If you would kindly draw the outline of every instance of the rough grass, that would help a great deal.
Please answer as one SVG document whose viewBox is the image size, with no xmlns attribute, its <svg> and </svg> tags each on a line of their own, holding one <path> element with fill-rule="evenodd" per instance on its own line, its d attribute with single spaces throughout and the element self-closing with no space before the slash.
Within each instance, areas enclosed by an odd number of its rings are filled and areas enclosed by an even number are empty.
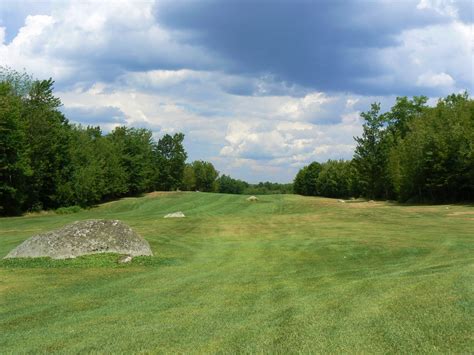
<svg viewBox="0 0 474 355">
<path fill-rule="evenodd" d="M 117 265 L 117 255 L 94 255 L 71 260 L 5 260 L 0 262 L 0 352 L 184 352 L 188 353 L 219 352 L 472 352 L 474 348 L 473 206 L 401 206 L 379 202 L 341 203 L 336 200 L 283 195 L 261 196 L 258 203 L 248 203 L 245 196 L 198 193 L 153 194 L 109 203 L 93 209 L 65 215 L 50 214 L 0 219 L 0 258 L 31 235 L 59 227 L 78 219 L 99 218 L 121 219 L 149 241 L 156 257 L 136 258 L 131 264 Z M 183 210 L 185 219 L 163 219 L 164 214 Z"/>
</svg>

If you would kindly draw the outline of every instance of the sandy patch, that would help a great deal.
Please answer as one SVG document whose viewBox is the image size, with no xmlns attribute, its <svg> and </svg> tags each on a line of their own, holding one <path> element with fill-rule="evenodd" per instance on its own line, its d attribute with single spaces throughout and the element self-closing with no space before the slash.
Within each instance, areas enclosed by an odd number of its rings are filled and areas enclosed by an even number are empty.
<svg viewBox="0 0 474 355">
<path fill-rule="evenodd" d="M 448 216 L 459 216 L 470 215 L 474 215 L 474 211 L 461 211 L 457 212 L 453 212 L 446 215 Z"/>
<path fill-rule="evenodd" d="M 178 192 L 172 191 L 156 191 L 145 194 L 147 195 L 144 196 L 148 198 L 153 198 L 166 195 L 177 193 Z"/>
<path fill-rule="evenodd" d="M 384 206 L 387 204 L 385 202 L 369 201 L 365 202 L 353 201 L 346 201 L 346 203 L 345 205 L 349 206 L 352 208 L 358 208 L 362 209 L 369 208 Z"/>
<path fill-rule="evenodd" d="M 403 209 L 401 210 L 409 212 L 441 212 L 441 207 L 420 206 L 418 207 L 403 207 L 402 205 Z"/>
</svg>

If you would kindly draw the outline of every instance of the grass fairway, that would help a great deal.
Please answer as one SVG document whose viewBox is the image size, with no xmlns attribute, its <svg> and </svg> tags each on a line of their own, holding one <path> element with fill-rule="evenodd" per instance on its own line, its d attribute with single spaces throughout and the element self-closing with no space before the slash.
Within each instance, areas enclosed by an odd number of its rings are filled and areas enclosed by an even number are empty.
<svg viewBox="0 0 474 355">
<path fill-rule="evenodd" d="M 401 206 L 384 203 L 341 203 L 336 200 L 288 195 L 261 196 L 258 203 L 248 203 L 244 196 L 198 193 L 158 193 L 139 198 L 128 198 L 71 215 L 51 214 L 0 219 L 0 258 L 32 234 L 60 227 L 75 220 L 95 218 L 119 219 L 127 223 L 150 242 L 156 257 L 138 258 L 130 265 L 116 265 L 116 256 L 95 256 L 63 261 L 0 261 L 0 352 L 193 352 L 424 352 L 474 352 L 474 208 L 470 206 Z M 164 214 L 181 210 L 188 216 L 183 219 L 163 219 Z"/>
</svg>

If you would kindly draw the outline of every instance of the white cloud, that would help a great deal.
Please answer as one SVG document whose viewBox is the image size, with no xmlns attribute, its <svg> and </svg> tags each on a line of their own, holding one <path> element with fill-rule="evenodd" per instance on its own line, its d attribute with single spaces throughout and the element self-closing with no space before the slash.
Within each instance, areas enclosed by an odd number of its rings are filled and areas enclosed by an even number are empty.
<svg viewBox="0 0 474 355">
<path fill-rule="evenodd" d="M 179 33 L 172 34 L 156 23 L 153 13 L 154 1 L 142 1 L 138 3 L 131 0 L 116 2 L 88 1 L 58 2 L 49 15 L 27 16 L 24 25 L 10 43 L 0 42 L 0 65 L 9 66 L 20 70 L 24 68 L 38 77 L 47 77 L 52 76 L 59 82 L 74 81 L 75 83 L 83 81 L 89 82 L 102 76 L 110 80 L 110 76 L 121 75 L 129 66 L 140 68 L 157 65 L 168 66 L 206 66 L 219 60 L 200 48 L 178 43 L 175 38 Z"/>
<path fill-rule="evenodd" d="M 434 10 L 441 15 L 450 16 L 448 17 L 457 18 L 458 14 L 458 10 L 454 4 L 454 1 L 450 0 L 420 0 L 416 8 L 420 10 L 430 9 Z"/>
<path fill-rule="evenodd" d="M 204 72 L 195 71 L 187 69 L 183 69 L 179 70 L 153 70 L 145 72 L 136 72 L 128 73 L 122 77 L 128 84 L 132 84 L 139 86 L 157 88 L 167 87 L 180 84 L 185 81 L 202 79 L 205 74 Z"/>
<path fill-rule="evenodd" d="M 387 69 L 384 71 L 391 74 L 373 79 L 374 84 L 378 84 L 383 89 L 403 85 L 409 87 L 413 85 L 436 88 L 435 92 L 441 95 L 446 95 L 453 92 L 473 88 L 473 63 L 474 58 L 473 45 L 474 37 L 470 25 L 455 20 L 443 24 L 435 25 L 403 31 L 397 38 L 398 45 L 380 50 L 377 57 L 378 62 Z M 417 94 L 424 94 L 422 91 Z"/>
<path fill-rule="evenodd" d="M 327 97 L 323 92 L 317 92 L 308 94 L 302 98 L 294 98 L 290 99 L 285 103 L 281 107 L 279 111 L 279 115 L 287 117 L 293 119 L 298 119 L 309 116 L 308 114 L 312 115 L 323 110 L 323 105 L 331 102 L 331 98 Z"/>
<path fill-rule="evenodd" d="M 215 99 L 204 102 L 193 94 L 191 87 L 195 84 L 197 88 L 204 88 L 198 83 L 194 83 L 194 78 L 211 76 L 218 77 L 216 73 L 185 71 L 169 72 L 138 73 L 141 78 L 157 79 L 154 84 L 160 86 L 163 80 L 178 86 L 180 95 L 170 94 L 165 90 L 152 91 L 148 90 L 138 90 L 134 87 L 109 84 L 98 82 L 86 90 L 58 92 L 66 107 L 102 107 L 113 106 L 120 110 L 129 125 L 153 129 L 157 137 L 165 133 L 182 132 L 186 134 L 185 143 L 191 159 L 210 159 L 222 173 L 231 174 L 239 178 L 258 180 L 290 180 L 299 168 L 314 160 L 321 161 L 328 159 L 350 158 L 354 147 L 353 136 L 360 135 L 361 127 L 358 110 L 361 106 L 365 109 L 369 102 L 380 101 L 379 98 L 344 95 L 310 94 L 300 98 L 285 96 L 240 96 L 227 93 L 218 86 L 204 86 L 207 96 Z M 310 113 L 309 107 L 314 110 L 313 114 L 321 113 L 321 106 L 333 117 L 338 117 L 337 124 L 319 124 L 318 120 L 308 121 L 305 115 L 290 117 L 281 114 L 281 108 L 289 102 L 301 104 Z M 111 129 L 118 124 L 107 124 L 107 129 Z M 354 103 L 348 108 L 344 104 L 349 101 Z M 209 116 L 208 109 L 216 113 Z"/>
<path fill-rule="evenodd" d="M 449 74 L 443 73 L 437 73 L 437 74 L 430 72 L 428 72 L 420 75 L 417 80 L 417 85 L 419 86 L 434 87 L 447 87 L 451 88 L 455 83 L 453 79 Z"/>
<path fill-rule="evenodd" d="M 181 131 L 186 134 L 185 143 L 191 159 L 210 159 L 222 173 L 230 173 L 239 178 L 255 180 L 291 180 L 298 168 L 315 160 L 350 158 L 354 148 L 353 137 L 361 134 L 360 111 L 368 109 L 371 102 L 380 101 L 386 106 L 393 103 L 393 97 L 376 97 L 339 93 L 315 92 L 278 79 L 270 73 L 259 73 L 254 77 L 221 71 L 223 60 L 209 49 L 186 44 L 179 39 L 189 34 L 170 30 L 155 21 L 155 1 L 127 1 L 116 2 L 82 1 L 56 3 L 46 15 L 28 16 L 17 34 L 7 43 L 4 28 L 0 27 L 0 64 L 27 71 L 40 78 L 53 77 L 61 88 L 56 92 L 70 112 L 86 114 L 88 108 L 103 119 L 103 129 L 111 129 L 119 124 L 150 128 L 158 136 L 164 133 Z M 396 45 L 375 51 L 373 59 L 385 68 L 384 74 L 372 80 L 381 88 L 408 87 L 435 88 L 447 93 L 472 85 L 473 39 L 471 27 L 459 22 L 450 2 L 421 0 L 418 11 L 430 9 L 452 18 L 451 22 L 403 31 L 396 39 Z M 114 109 L 121 114 L 115 118 Z"/>
</svg>

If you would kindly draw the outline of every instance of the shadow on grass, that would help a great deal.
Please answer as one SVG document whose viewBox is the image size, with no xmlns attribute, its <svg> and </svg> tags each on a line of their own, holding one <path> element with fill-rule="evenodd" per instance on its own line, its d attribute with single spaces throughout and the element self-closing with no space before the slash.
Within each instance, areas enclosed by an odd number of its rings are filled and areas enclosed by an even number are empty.
<svg viewBox="0 0 474 355">
<path fill-rule="evenodd" d="M 4 259 L 0 260 L 0 268 L 95 268 L 99 267 L 110 268 L 125 268 L 137 266 L 157 267 L 178 265 L 180 261 L 174 258 L 168 258 L 152 256 L 142 256 L 134 257 L 130 263 L 119 263 L 118 261 L 122 255 L 116 254 L 101 254 L 99 255 L 93 255 L 81 256 L 76 258 L 66 259 L 52 259 L 48 257 L 36 258 L 18 258 Z"/>
</svg>

